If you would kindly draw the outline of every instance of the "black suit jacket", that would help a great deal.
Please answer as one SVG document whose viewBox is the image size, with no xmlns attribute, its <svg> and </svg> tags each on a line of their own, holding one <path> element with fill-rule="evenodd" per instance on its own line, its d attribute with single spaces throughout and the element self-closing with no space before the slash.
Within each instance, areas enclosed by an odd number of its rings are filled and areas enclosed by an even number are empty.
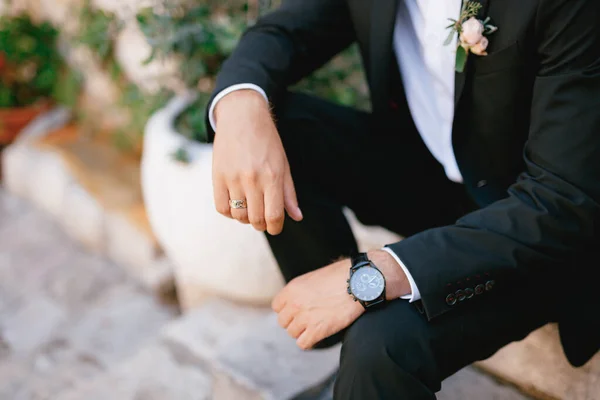
<svg viewBox="0 0 600 400">
<path fill-rule="evenodd" d="M 560 318 L 560 331 L 567 357 L 575 365 L 582 365 L 598 350 L 600 342 L 599 296 L 594 291 L 598 271 L 600 240 L 600 0 L 482 0 L 481 18 L 490 16 L 499 30 L 490 37 L 489 55 L 484 57 L 470 56 L 465 73 L 456 75 L 456 105 L 453 140 L 455 154 L 468 191 L 481 208 L 465 216 L 452 225 L 422 232 L 390 246 L 406 264 L 421 292 L 423 308 L 428 318 L 433 319 L 460 306 L 461 302 L 450 306 L 446 300 L 449 293 L 493 280 L 496 290 L 515 296 L 530 285 L 545 284 L 546 271 L 559 271 L 565 278 L 563 287 L 547 288 L 565 299 L 567 312 Z M 288 0 L 276 11 L 264 17 L 244 35 L 238 48 L 224 64 L 218 79 L 215 93 L 233 84 L 251 82 L 263 88 L 274 104 L 289 86 L 309 74 L 352 43 L 357 42 L 360 48 L 371 93 L 373 114 L 383 130 L 392 112 L 409 112 L 403 95 L 401 108 L 389 106 L 393 97 L 391 81 L 395 73 L 392 40 L 397 4 L 396 0 Z"/>
</svg>

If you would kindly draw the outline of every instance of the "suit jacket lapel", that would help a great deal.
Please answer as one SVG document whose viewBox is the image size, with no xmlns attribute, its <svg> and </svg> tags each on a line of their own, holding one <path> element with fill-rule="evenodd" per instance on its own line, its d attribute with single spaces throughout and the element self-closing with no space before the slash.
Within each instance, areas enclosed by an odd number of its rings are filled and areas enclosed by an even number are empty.
<svg viewBox="0 0 600 400">
<path fill-rule="evenodd" d="M 473 56 L 469 54 L 469 61 L 468 61 L 464 71 L 461 73 L 455 72 L 455 107 L 457 107 L 463 92 L 465 85 L 467 75 L 469 71 L 470 60 Z M 478 0 L 482 5 L 477 17 L 478 19 L 483 20 L 486 18 L 488 10 L 489 4 L 489 0 Z"/>
<path fill-rule="evenodd" d="M 397 0 L 374 0 L 371 18 L 370 76 L 372 101 L 374 111 L 387 105 L 390 94 L 390 79 L 391 75 L 390 67 L 392 63 L 393 49 L 393 34 L 396 20 Z"/>
</svg>

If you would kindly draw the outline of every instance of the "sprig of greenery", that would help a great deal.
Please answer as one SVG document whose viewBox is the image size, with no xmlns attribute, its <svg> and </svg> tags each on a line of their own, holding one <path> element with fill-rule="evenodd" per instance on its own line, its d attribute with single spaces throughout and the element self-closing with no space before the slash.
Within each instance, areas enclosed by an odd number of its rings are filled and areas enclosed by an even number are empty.
<svg viewBox="0 0 600 400">
<path fill-rule="evenodd" d="M 85 0 L 78 16 L 80 29 L 78 33 L 75 37 L 75 41 L 80 44 L 86 46 L 96 54 L 101 61 L 105 63 L 110 59 L 114 51 L 114 39 L 123 26 L 121 22 L 112 13 L 92 7 L 91 0 Z"/>
<path fill-rule="evenodd" d="M 453 39 L 455 34 L 461 35 L 462 31 L 462 23 L 471 18 L 477 16 L 483 5 L 477 1 L 464 1 L 458 20 L 453 19 L 449 19 L 452 23 L 446 27 L 451 30 L 448 37 L 444 43 L 444 45 L 449 45 Z"/>
</svg>

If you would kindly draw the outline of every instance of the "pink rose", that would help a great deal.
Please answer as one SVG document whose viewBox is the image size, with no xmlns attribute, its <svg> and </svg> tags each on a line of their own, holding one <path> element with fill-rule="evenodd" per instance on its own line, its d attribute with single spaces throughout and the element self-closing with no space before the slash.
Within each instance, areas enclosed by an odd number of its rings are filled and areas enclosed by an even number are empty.
<svg viewBox="0 0 600 400">
<path fill-rule="evenodd" d="M 470 46 L 473 46 L 480 42 L 483 36 L 484 26 L 482 22 L 472 16 L 469 20 L 465 21 L 462 25 L 462 29 L 460 37 L 461 42 Z"/>
<path fill-rule="evenodd" d="M 489 42 L 489 41 L 486 37 L 482 37 L 480 41 L 469 49 L 474 54 L 481 56 L 483 56 L 487 55 L 486 49 L 487 49 Z"/>
</svg>

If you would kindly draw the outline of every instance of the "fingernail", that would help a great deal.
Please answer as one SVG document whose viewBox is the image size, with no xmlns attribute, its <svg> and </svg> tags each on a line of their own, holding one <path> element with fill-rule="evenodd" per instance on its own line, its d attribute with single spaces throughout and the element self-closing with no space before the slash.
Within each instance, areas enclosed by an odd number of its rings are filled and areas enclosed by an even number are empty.
<svg viewBox="0 0 600 400">
<path fill-rule="evenodd" d="M 303 219 L 303 215 L 301 210 L 299 209 L 301 208 L 296 209 L 298 210 L 298 214 L 300 219 Z"/>
</svg>

